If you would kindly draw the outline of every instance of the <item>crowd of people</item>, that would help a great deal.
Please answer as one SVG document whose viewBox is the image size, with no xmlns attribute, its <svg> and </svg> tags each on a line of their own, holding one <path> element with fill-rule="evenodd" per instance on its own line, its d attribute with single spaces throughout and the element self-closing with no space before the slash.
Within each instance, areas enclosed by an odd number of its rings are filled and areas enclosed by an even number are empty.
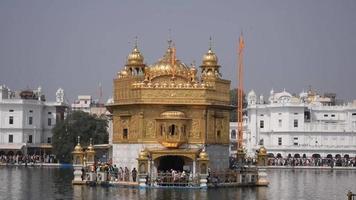
<svg viewBox="0 0 356 200">
<path fill-rule="evenodd" d="M 134 168 L 131 170 L 127 167 L 118 167 L 109 163 L 99 162 L 99 163 L 89 166 L 88 168 L 84 170 L 84 173 L 92 172 L 96 172 L 98 175 L 98 172 L 105 172 L 107 175 L 107 180 L 104 181 L 116 181 L 116 182 L 120 181 L 131 182 L 129 181 L 136 182 L 137 178 L 137 172 L 136 168 Z"/>
<path fill-rule="evenodd" d="M 327 166 L 332 167 L 336 166 L 345 167 L 356 167 L 356 160 L 354 157 L 353 159 L 347 158 L 269 158 L 267 164 L 267 165 L 274 166 Z"/>
<path fill-rule="evenodd" d="M 188 182 L 191 182 L 193 178 L 191 173 L 189 173 L 189 171 L 182 170 L 184 171 L 174 170 L 172 169 L 168 171 L 160 171 L 157 173 L 157 177 L 155 178 L 154 183 L 160 185 L 167 185 L 172 184 L 177 185 L 177 184 L 181 185 L 188 184 Z"/>
<path fill-rule="evenodd" d="M 27 165 L 27 164 L 46 163 L 55 163 L 56 161 L 55 156 L 53 155 L 41 155 L 31 154 L 28 154 L 24 155 L 0 155 L 0 163 L 7 164 L 17 164 L 21 165 L 22 164 Z"/>
</svg>

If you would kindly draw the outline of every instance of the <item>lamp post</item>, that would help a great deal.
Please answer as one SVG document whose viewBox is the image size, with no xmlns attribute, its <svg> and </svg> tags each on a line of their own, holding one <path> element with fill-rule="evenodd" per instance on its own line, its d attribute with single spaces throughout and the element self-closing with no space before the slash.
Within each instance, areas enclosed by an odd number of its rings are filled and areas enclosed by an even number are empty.
<svg viewBox="0 0 356 200">
<path fill-rule="evenodd" d="M 77 143 L 77 144 L 72 152 L 73 158 L 74 178 L 72 182 L 72 184 L 81 184 L 83 183 L 82 178 L 83 173 L 82 172 L 83 165 L 85 160 L 84 159 L 84 154 L 83 149 L 80 144 L 80 136 L 78 136 Z"/>
</svg>

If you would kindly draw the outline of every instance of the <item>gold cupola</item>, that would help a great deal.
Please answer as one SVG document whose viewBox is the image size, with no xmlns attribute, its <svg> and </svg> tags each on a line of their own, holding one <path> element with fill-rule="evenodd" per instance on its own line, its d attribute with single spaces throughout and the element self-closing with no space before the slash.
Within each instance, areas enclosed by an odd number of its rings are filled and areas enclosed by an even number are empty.
<svg viewBox="0 0 356 200">
<path fill-rule="evenodd" d="M 171 47 L 171 41 L 169 41 L 169 45 L 167 50 L 164 56 L 155 63 L 150 66 L 150 78 L 153 79 L 156 77 L 163 76 L 172 76 L 173 78 L 176 76 L 187 78 L 189 74 L 189 67 L 184 64 L 184 63 L 177 59 L 176 58 L 175 51 L 175 47 Z"/>
<path fill-rule="evenodd" d="M 218 57 L 216 55 L 212 50 L 210 47 L 208 51 L 203 57 L 202 66 L 217 66 L 218 61 Z"/>
<path fill-rule="evenodd" d="M 144 58 L 143 56 L 139 50 L 136 44 L 134 48 L 132 51 L 127 57 L 126 67 L 127 66 L 133 66 L 140 65 L 144 65 L 143 60 L 144 62 Z"/>
<path fill-rule="evenodd" d="M 142 75 L 144 74 L 144 70 L 146 65 L 144 63 L 144 57 L 141 53 L 138 48 L 137 41 L 137 36 L 136 38 L 134 47 L 132 51 L 127 57 L 126 65 L 125 65 L 128 69 L 127 71 L 133 75 Z"/>
<path fill-rule="evenodd" d="M 218 64 L 218 59 L 217 55 L 213 52 L 211 42 L 211 37 L 210 40 L 210 45 L 209 49 L 207 53 L 203 55 L 202 64 L 200 67 L 202 71 L 201 70 L 202 78 L 203 80 L 208 78 L 220 78 L 221 76 L 220 72 L 219 71 L 220 66 Z"/>
</svg>

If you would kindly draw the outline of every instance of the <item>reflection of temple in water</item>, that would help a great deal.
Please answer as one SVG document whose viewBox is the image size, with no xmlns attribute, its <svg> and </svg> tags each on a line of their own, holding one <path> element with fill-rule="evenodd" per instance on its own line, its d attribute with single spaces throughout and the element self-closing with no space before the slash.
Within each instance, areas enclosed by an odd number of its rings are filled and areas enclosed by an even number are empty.
<svg viewBox="0 0 356 200">
<path fill-rule="evenodd" d="M 173 169 L 181 171 L 183 170 L 196 173 L 200 170 L 198 166 L 203 168 L 208 166 L 199 164 L 200 159 L 207 160 L 209 167 L 213 170 L 220 170 L 228 167 L 229 144 L 229 112 L 232 108 L 229 102 L 230 81 L 222 79 L 219 69 L 218 59 L 211 47 L 204 56 L 199 72 L 193 65 L 188 66 L 176 58 L 175 49 L 170 43 L 164 56 L 152 65 L 145 65 L 143 56 L 136 45 L 127 59 L 124 69 L 120 71 L 114 79 L 113 102 L 107 105 L 108 108 L 113 115 L 113 164 L 124 167 L 137 168 L 140 158 L 148 158 L 147 170 L 151 173 Z M 141 172 L 146 166 L 142 165 L 142 170 L 138 168 Z M 201 152 L 204 147 L 206 152 Z"/>
</svg>

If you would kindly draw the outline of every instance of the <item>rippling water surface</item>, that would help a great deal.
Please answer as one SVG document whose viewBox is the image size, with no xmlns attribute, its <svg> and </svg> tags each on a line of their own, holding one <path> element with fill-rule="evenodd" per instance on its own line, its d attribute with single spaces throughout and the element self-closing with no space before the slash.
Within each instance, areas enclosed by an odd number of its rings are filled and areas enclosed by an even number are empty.
<svg viewBox="0 0 356 200">
<path fill-rule="evenodd" d="M 72 186 L 71 181 L 73 177 L 72 173 L 72 169 L 20 167 L 0 166 L 0 199 L 34 199 L 38 200 L 57 199 L 81 199 L 85 200 L 98 199 L 163 199 L 212 199 L 216 200 L 231 199 L 262 200 L 313 200 L 317 199 L 326 200 L 339 200 L 347 199 L 346 194 L 349 189 L 356 194 L 356 170 L 331 171 L 331 170 L 298 169 L 294 170 L 286 169 L 279 169 L 267 170 L 270 183 L 270 187 L 248 188 L 224 188 L 203 190 L 195 189 L 141 189 L 118 187 L 100 187 L 78 186 Z"/>
</svg>

